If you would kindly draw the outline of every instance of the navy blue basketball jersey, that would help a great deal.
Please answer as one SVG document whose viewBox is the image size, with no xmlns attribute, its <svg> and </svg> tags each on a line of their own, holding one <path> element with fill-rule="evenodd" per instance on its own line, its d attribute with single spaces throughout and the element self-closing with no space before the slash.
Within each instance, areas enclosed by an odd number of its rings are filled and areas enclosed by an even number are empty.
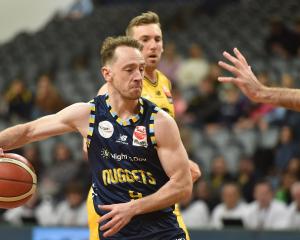
<svg viewBox="0 0 300 240">
<path fill-rule="evenodd" d="M 95 97 L 90 103 L 91 105 L 90 126 L 87 140 L 88 150 L 88 157 L 92 168 L 93 196 L 94 206 L 96 211 L 100 216 L 105 214 L 106 212 L 99 209 L 98 205 L 114 204 L 128 202 L 152 194 L 161 188 L 169 179 L 164 171 L 157 154 L 154 130 L 154 119 L 159 109 L 156 105 L 145 99 L 139 98 L 139 113 L 127 119 L 122 119 L 118 117 L 109 104 L 108 98 L 108 94 Z M 168 240 L 185 239 L 184 231 L 179 226 L 176 217 L 173 213 L 173 207 L 170 207 L 154 212 L 136 216 L 120 232 L 109 238 L 104 238 L 100 231 L 100 240 L 111 239 L 161 239 Z"/>
</svg>

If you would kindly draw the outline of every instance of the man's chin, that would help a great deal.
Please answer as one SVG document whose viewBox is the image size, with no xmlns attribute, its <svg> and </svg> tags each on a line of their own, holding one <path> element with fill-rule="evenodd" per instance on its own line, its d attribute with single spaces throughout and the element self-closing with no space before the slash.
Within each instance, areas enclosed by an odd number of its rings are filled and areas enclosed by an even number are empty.
<svg viewBox="0 0 300 240">
<path fill-rule="evenodd" d="M 151 59 L 148 59 L 146 64 L 147 66 L 148 67 L 153 68 L 157 68 L 158 64 L 158 59 L 153 59 L 155 58 Z"/>
</svg>

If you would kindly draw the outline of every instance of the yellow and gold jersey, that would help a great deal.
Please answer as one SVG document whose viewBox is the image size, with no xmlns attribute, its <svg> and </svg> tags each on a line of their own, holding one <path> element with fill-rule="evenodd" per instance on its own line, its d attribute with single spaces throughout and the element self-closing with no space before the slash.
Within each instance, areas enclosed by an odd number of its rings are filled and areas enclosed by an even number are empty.
<svg viewBox="0 0 300 240">
<path fill-rule="evenodd" d="M 143 82 L 143 86 L 142 97 L 143 97 L 154 103 L 160 108 L 162 109 L 168 113 L 174 118 L 174 109 L 171 92 L 171 84 L 167 77 L 162 73 L 160 71 L 156 70 L 157 77 L 157 81 L 156 83 L 152 83 L 149 79 L 145 77 Z"/>
</svg>

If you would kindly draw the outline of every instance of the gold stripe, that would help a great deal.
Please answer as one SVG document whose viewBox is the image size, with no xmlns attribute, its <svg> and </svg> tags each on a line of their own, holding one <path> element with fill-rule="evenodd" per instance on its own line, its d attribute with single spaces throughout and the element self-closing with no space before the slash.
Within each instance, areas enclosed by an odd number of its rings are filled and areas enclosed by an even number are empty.
<svg viewBox="0 0 300 240">
<path fill-rule="evenodd" d="M 180 209 L 178 204 L 175 204 L 175 208 L 173 212 L 174 215 L 176 216 L 179 227 L 184 231 L 186 236 L 186 240 L 190 240 L 190 238 L 188 232 L 188 231 L 183 220 L 183 218 L 181 214 Z"/>
<path fill-rule="evenodd" d="M 19 166 L 22 167 L 27 170 L 27 172 L 31 175 L 33 184 L 32 185 L 30 191 L 22 195 L 14 197 L 0 197 L 0 201 L 6 202 L 10 202 L 22 200 L 31 195 L 36 191 L 37 177 L 33 170 L 31 168 L 21 161 L 9 159 L 10 158 L 0 158 L 0 162 L 7 163 L 11 163 Z"/>
</svg>

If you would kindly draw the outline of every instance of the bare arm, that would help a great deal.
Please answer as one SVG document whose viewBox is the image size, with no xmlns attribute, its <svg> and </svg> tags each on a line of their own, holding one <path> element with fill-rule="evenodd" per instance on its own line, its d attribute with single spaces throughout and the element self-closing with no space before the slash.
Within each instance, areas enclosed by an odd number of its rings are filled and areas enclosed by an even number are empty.
<svg viewBox="0 0 300 240">
<path fill-rule="evenodd" d="M 157 149 L 158 155 L 164 170 L 170 179 L 168 182 L 155 193 L 151 195 L 134 202 L 136 206 L 137 214 L 140 214 L 155 211 L 172 205 L 182 200 L 190 195 L 192 190 L 192 183 L 187 154 L 180 137 L 178 128 L 174 120 L 167 114 L 163 112 L 159 112 L 155 121 L 155 134 L 157 142 Z"/>
<path fill-rule="evenodd" d="M 101 231 L 105 231 L 104 236 L 110 236 L 116 233 L 128 223 L 133 216 L 146 213 L 151 212 L 165 208 L 175 204 L 190 196 L 192 191 L 192 179 L 189 167 L 188 157 L 180 137 L 178 128 L 173 118 L 171 118 L 166 112 L 159 112 L 156 117 L 154 126 L 157 143 L 157 152 L 163 168 L 166 173 L 169 177 L 169 181 L 156 192 L 143 198 L 125 203 L 100 206 L 99 207 L 110 212 L 100 217 L 100 222 L 103 222 L 109 219 L 112 219 L 100 228 Z"/>
<path fill-rule="evenodd" d="M 196 163 L 191 160 L 189 160 L 189 166 L 191 174 L 192 180 L 193 183 L 197 181 L 201 176 L 202 173 L 201 172 L 200 168 L 197 163 Z"/>
<path fill-rule="evenodd" d="M 46 116 L 30 122 L 24 124 L 20 124 L 2 131 L 0 134 L 0 146 L 4 151 L 14 149 L 22 146 L 28 143 L 45 139 L 52 136 L 59 135 L 69 132 L 78 131 L 84 136 L 87 136 L 88 122 L 90 108 L 88 103 L 78 103 L 70 106 L 66 108 L 55 114 Z"/>
<path fill-rule="evenodd" d="M 87 139 L 85 138 L 83 138 L 83 153 L 84 159 L 88 160 L 87 159 Z M 100 95 L 105 95 L 103 94 L 107 93 L 108 89 L 107 91 L 107 84 L 105 83 L 98 91 L 97 96 Z"/>
<path fill-rule="evenodd" d="M 234 75 L 234 77 L 219 77 L 219 81 L 224 82 L 230 82 L 238 86 L 245 95 L 255 102 L 266 103 L 287 108 L 296 111 L 300 111 L 300 89 L 277 88 L 273 88 L 265 86 L 261 84 L 253 73 L 244 56 L 235 47 L 234 52 L 235 56 L 234 56 L 226 52 L 222 53 L 226 59 L 230 61 L 231 65 L 221 61 L 219 63 L 220 66 Z"/>
</svg>

